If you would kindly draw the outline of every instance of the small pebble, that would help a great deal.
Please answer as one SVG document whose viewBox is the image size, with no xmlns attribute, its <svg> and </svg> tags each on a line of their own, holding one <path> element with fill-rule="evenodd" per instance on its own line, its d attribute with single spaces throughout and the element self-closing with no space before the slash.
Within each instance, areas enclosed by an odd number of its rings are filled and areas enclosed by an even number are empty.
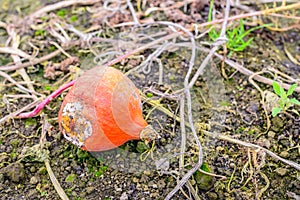
<svg viewBox="0 0 300 200">
<path fill-rule="evenodd" d="M 288 158 L 289 157 L 289 153 L 286 151 L 282 151 L 280 154 L 280 156 L 284 158 Z"/>
<path fill-rule="evenodd" d="M 131 180 L 135 183 L 138 183 L 139 181 L 139 179 L 135 177 Z"/>
<path fill-rule="evenodd" d="M 120 198 L 120 200 L 127 200 L 128 199 L 128 195 L 126 193 L 125 191 L 124 194 L 123 192 Z"/>
<path fill-rule="evenodd" d="M 288 169 L 282 168 L 277 168 L 275 171 L 278 175 L 283 176 L 288 172 Z"/>
<path fill-rule="evenodd" d="M 87 188 L 85 190 L 87 194 L 90 194 L 94 192 L 95 188 L 96 187 L 91 187 L 93 186 L 89 187 L 85 187 Z"/>
<path fill-rule="evenodd" d="M 30 180 L 30 184 L 34 185 L 38 183 L 38 179 L 34 176 L 32 176 Z"/>
<path fill-rule="evenodd" d="M 268 138 L 270 138 L 270 139 L 275 137 L 276 133 L 273 131 L 269 131 L 268 134 Z"/>
</svg>

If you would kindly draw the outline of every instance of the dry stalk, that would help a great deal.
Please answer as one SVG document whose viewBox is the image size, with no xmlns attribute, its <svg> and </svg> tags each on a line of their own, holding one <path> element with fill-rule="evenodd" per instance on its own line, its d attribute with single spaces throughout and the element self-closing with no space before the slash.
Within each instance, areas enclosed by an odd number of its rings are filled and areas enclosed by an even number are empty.
<svg viewBox="0 0 300 200">
<path fill-rule="evenodd" d="M 30 66 L 35 65 L 40 63 L 51 59 L 56 56 L 60 54 L 62 52 L 59 50 L 57 50 L 40 58 L 35 58 L 31 59 L 31 61 L 24 63 L 12 65 L 6 66 L 1 66 L 0 69 L 2 71 L 12 71 L 23 68 Z"/>
<path fill-rule="evenodd" d="M 14 26 L 7 26 L 7 28 L 6 30 L 9 36 L 7 43 L 11 42 L 12 49 L 15 49 L 15 52 L 19 54 L 16 54 L 12 53 L 11 56 L 15 64 L 21 64 L 21 60 L 19 56 L 20 55 L 30 60 L 32 59 L 32 56 L 28 55 L 29 54 L 24 53 L 20 50 L 18 50 L 19 45 L 20 41 L 20 38 L 16 31 Z M 30 78 L 26 72 L 25 69 L 18 69 L 17 71 L 26 82 L 27 82 L 27 86 L 31 91 L 35 92 L 35 90 L 31 82 Z"/>
<path fill-rule="evenodd" d="M 205 135 L 206 135 L 213 138 L 226 141 L 233 143 L 256 150 L 261 150 L 268 154 L 270 156 L 276 159 L 281 161 L 286 164 L 291 166 L 300 171 L 300 165 L 292 161 L 287 160 L 283 158 L 282 158 L 269 150 L 262 147 L 258 145 L 246 142 L 236 139 L 232 138 L 229 136 L 224 135 L 221 133 L 216 133 L 203 130 L 198 130 L 200 131 Z M 153 106 L 157 105 L 157 109 L 163 112 L 169 116 L 170 117 L 174 117 L 175 120 L 179 122 L 181 122 L 181 121 L 180 117 L 176 116 L 173 115 L 175 114 L 171 112 L 167 109 L 163 107 L 156 104 L 152 101 L 150 101 L 146 102 Z M 189 126 L 189 125 L 186 121 L 184 125 Z M 298 148 L 298 146 L 297 146 L 294 148 Z M 219 178 L 224 178 L 222 177 L 221 177 Z"/>
<path fill-rule="evenodd" d="M 1 124 L 16 117 L 17 116 L 21 113 L 27 110 L 34 108 L 39 102 L 38 98 L 37 100 L 34 101 L 18 110 L 14 112 L 7 115 L 0 119 L 0 124 Z"/>
<path fill-rule="evenodd" d="M 233 21 L 239 19 L 247 18 L 255 16 L 264 15 L 266 15 L 272 13 L 277 12 L 294 9 L 300 8 L 300 2 L 297 3 L 285 6 L 282 6 L 274 8 L 264 10 L 260 11 L 252 12 L 250 13 L 233 16 L 228 18 L 228 21 Z M 198 26 L 200 29 L 208 26 L 213 25 L 220 23 L 222 23 L 225 19 L 225 18 L 223 19 L 214 20 L 212 21 L 200 24 Z"/>
<path fill-rule="evenodd" d="M 29 19 L 33 19 L 41 16 L 49 12 L 59 9 L 67 7 L 74 5 L 92 5 L 98 2 L 102 2 L 99 0 L 65 0 L 67 1 L 63 1 L 50 5 L 46 6 L 38 10 L 30 15 L 29 14 Z"/>
<path fill-rule="evenodd" d="M 50 179 L 55 189 L 62 200 L 69 200 L 68 196 L 65 193 L 60 184 L 56 178 L 55 174 L 53 172 L 49 162 L 49 155 L 47 155 L 43 160 L 45 164 L 47 172 L 48 172 Z M 39 149 L 43 150 L 45 142 L 47 141 L 46 134 L 49 129 L 51 126 L 46 120 L 45 116 L 43 114 L 42 117 L 42 132 L 40 138 L 39 145 Z"/>
<path fill-rule="evenodd" d="M 49 160 L 45 160 L 44 162 L 48 173 L 51 181 L 55 189 L 62 200 L 69 200 L 68 196 L 66 195 L 64 191 L 61 187 L 60 184 L 56 178 L 54 174 L 50 165 Z"/>
<path fill-rule="evenodd" d="M 267 130 L 264 132 L 267 132 L 271 126 L 270 118 L 269 117 L 265 102 L 265 94 L 263 90 L 253 81 L 253 78 L 258 75 L 263 74 L 265 71 L 264 70 L 259 72 L 254 73 L 250 76 L 249 77 L 249 82 L 260 92 L 262 100 L 261 101 L 262 105 L 267 121 Z"/>
<path fill-rule="evenodd" d="M 5 78 L 13 84 L 17 86 L 21 91 L 32 94 L 40 96 L 43 96 L 41 95 L 40 94 L 36 92 L 26 88 L 13 79 L 11 76 L 4 72 L 0 71 L 0 76 L 4 77 Z M 28 84 L 27 80 L 26 83 L 27 84 Z M 37 99 L 36 96 L 35 99 Z"/>
<path fill-rule="evenodd" d="M 140 24 L 136 14 L 133 6 L 131 2 L 131 0 L 126 0 L 126 2 L 128 6 L 134 21 L 136 27 L 137 26 Z"/>
<path fill-rule="evenodd" d="M 282 158 L 271 151 L 265 148 L 258 145 L 246 142 L 236 139 L 230 137 L 219 133 L 215 133 L 203 130 L 201 130 L 203 134 L 204 134 L 211 137 L 227 141 L 233 143 L 241 145 L 255 150 L 260 150 L 264 152 L 277 160 L 279 160 L 284 163 L 300 171 L 300 166 L 299 164 L 289 160 Z"/>
<path fill-rule="evenodd" d="M 29 55 L 23 51 L 19 49 L 11 47 L 0 47 L 0 53 L 12 54 L 17 55 L 26 59 L 30 60 L 33 57 Z"/>
<path fill-rule="evenodd" d="M 213 47 L 198 69 L 191 82 L 189 82 L 189 79 L 191 75 L 194 63 L 195 56 L 196 50 L 194 37 L 190 32 L 179 26 L 174 26 L 180 28 L 190 37 L 192 45 L 192 54 L 190 59 L 189 68 L 186 76 L 184 80 L 184 92 L 187 102 L 187 112 L 189 125 L 190 127 L 197 144 L 199 153 L 198 157 L 198 161 L 196 165 L 185 174 L 182 179 L 175 187 L 165 198 L 166 200 L 171 199 L 174 194 L 182 187 L 195 172 L 197 170 L 201 167 L 203 160 L 203 156 L 202 147 L 199 140 L 196 130 L 194 126 L 192 114 L 192 110 L 190 90 L 190 85 L 194 78 L 197 79 L 207 65 L 209 61 L 215 52 L 216 52 L 220 44 L 221 46 L 224 42 L 224 37 L 226 41 L 225 31 L 226 33 L 227 21 L 229 16 L 230 8 L 230 0 L 227 0 L 226 3 L 225 16 L 224 21 L 222 27 L 220 36 L 218 40 L 216 40 L 215 47 Z M 185 121 L 184 117 L 183 119 L 180 119 L 181 121 Z"/>
<path fill-rule="evenodd" d="M 241 73 L 247 76 L 250 76 L 254 74 L 255 73 L 232 60 L 228 58 L 224 58 L 224 56 L 219 54 L 215 52 L 214 55 L 220 59 L 220 60 L 224 60 L 226 64 L 227 64 Z M 252 78 L 257 81 L 265 84 L 272 85 L 274 81 L 268 78 L 264 77 L 260 75 L 256 75 Z M 289 89 L 291 85 L 290 84 L 282 83 L 278 82 L 279 85 L 287 90 Z M 210 50 L 208 48 L 197 46 L 197 49 L 201 50 L 205 52 L 210 52 Z M 300 86 L 295 89 L 296 92 L 300 92 Z"/>
</svg>

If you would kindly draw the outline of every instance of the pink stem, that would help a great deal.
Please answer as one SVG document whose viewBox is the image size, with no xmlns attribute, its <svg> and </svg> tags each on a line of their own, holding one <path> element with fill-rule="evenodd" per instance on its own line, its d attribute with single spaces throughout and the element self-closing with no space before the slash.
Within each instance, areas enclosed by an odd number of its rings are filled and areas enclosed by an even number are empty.
<svg viewBox="0 0 300 200">
<path fill-rule="evenodd" d="M 36 107 L 33 111 L 25 113 L 22 113 L 17 116 L 19 118 L 28 118 L 36 116 L 51 100 L 55 98 L 65 90 L 70 87 L 73 86 L 76 81 L 77 80 L 74 80 L 62 86 L 58 89 L 52 93 Z"/>
</svg>

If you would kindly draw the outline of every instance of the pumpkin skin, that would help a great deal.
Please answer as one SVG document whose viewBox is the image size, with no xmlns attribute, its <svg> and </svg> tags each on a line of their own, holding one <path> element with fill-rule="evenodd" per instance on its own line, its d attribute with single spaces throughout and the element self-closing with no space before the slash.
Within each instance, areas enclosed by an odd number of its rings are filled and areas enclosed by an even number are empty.
<svg viewBox="0 0 300 200">
<path fill-rule="evenodd" d="M 115 148 L 130 140 L 137 140 L 141 139 L 141 133 L 145 130 L 148 132 L 153 130 L 143 118 L 141 104 L 141 99 L 138 90 L 130 79 L 117 69 L 110 67 L 96 67 L 89 70 L 79 77 L 64 99 L 60 109 L 58 117 L 60 129 L 66 139 L 84 150 L 93 151 L 103 151 Z"/>
</svg>

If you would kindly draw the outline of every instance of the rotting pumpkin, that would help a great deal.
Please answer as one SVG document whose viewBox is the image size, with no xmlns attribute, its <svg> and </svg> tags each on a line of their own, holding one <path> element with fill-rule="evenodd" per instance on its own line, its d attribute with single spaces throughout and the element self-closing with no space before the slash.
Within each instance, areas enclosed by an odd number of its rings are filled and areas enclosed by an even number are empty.
<svg viewBox="0 0 300 200">
<path fill-rule="evenodd" d="M 147 142 L 159 137 L 157 133 L 143 118 L 141 104 L 141 99 L 138 90 L 132 81 L 117 69 L 110 67 L 96 67 L 89 70 L 79 77 L 64 99 L 59 112 L 59 127 L 65 138 L 77 146 L 85 150 L 92 151 L 103 151 L 115 148 L 130 140 L 137 140 L 141 139 Z"/>
</svg>

